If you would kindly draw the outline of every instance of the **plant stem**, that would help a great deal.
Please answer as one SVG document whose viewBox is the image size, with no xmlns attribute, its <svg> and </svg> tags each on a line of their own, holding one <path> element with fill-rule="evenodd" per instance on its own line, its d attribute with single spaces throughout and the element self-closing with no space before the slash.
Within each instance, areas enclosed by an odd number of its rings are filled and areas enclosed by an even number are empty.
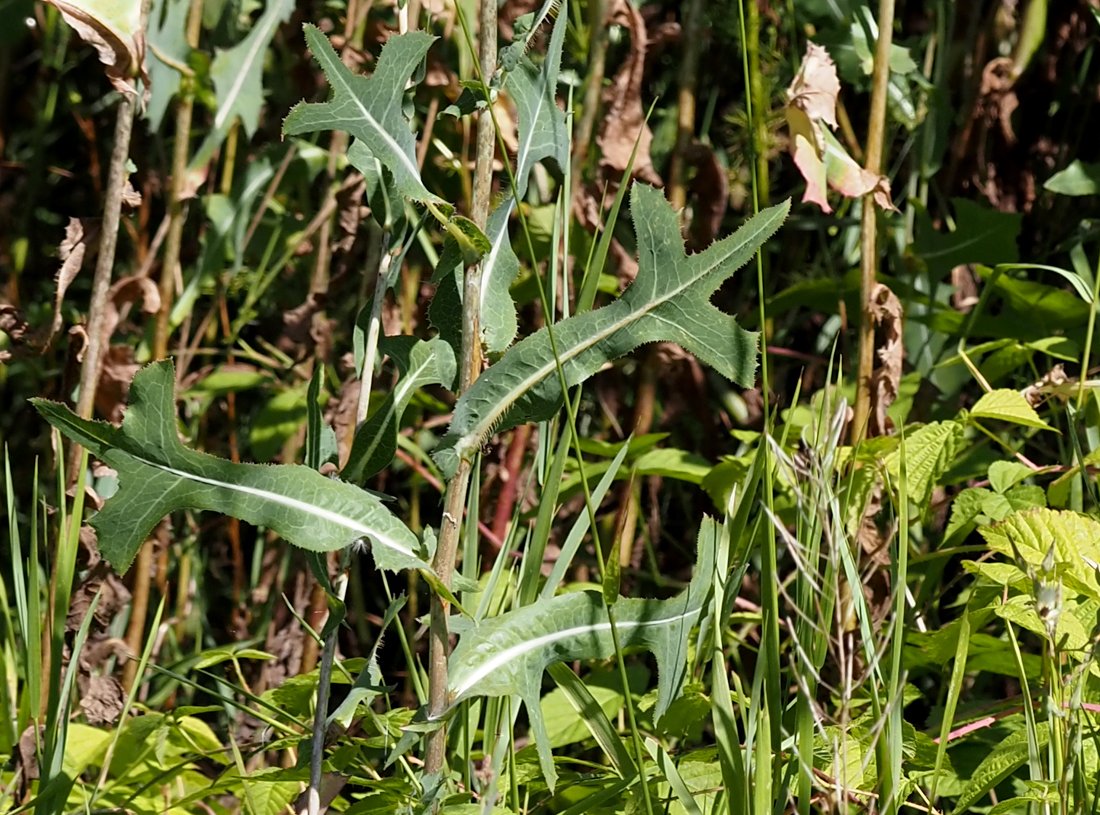
<svg viewBox="0 0 1100 815">
<path fill-rule="evenodd" d="M 871 293 L 875 285 L 878 262 L 876 227 L 877 212 L 872 194 L 866 194 L 862 202 L 861 239 L 861 311 L 858 358 L 857 387 L 851 431 L 851 441 L 854 446 L 864 438 L 869 417 L 871 381 L 874 359 L 874 324 L 871 312 Z M 894 0 L 880 0 L 877 22 L 879 28 L 874 61 L 871 102 L 866 149 L 865 169 L 876 175 L 880 174 L 885 133 L 887 96 L 889 77 L 889 59 L 894 19 Z"/>
<path fill-rule="evenodd" d="M 584 175 L 583 170 L 599 109 L 601 93 L 606 70 L 606 55 L 608 44 L 607 9 L 607 0 L 589 0 L 589 26 L 590 34 L 588 67 L 584 91 L 582 113 L 574 133 L 574 145 L 572 153 L 572 165 L 575 170 L 574 186 L 579 190 Z"/>
<path fill-rule="evenodd" d="M 159 283 L 160 307 L 156 315 L 153 356 L 157 360 L 167 358 L 171 328 L 169 320 L 182 244 L 182 234 L 188 211 L 185 183 L 194 101 L 194 77 L 184 74 L 182 78 L 176 115 L 172 159 L 171 182 L 168 210 L 168 227 Z M 127 628 L 126 641 L 130 653 L 136 654 L 140 652 L 145 630 L 153 568 L 154 548 L 151 539 L 142 544 L 135 561 L 130 618 Z M 191 0 L 186 36 L 190 49 L 197 49 L 201 30 L 203 0 Z M 124 665 L 122 682 L 124 689 L 129 690 L 136 676 L 137 662 L 129 659 Z"/>
<path fill-rule="evenodd" d="M 441 582 L 449 588 L 456 561 L 460 526 L 473 462 L 462 460 L 447 486 L 440 532 L 433 567 Z M 468 389 L 480 374 L 482 362 L 480 335 L 481 263 L 467 270 L 463 298 L 462 356 L 459 367 L 459 394 Z M 432 594 L 429 654 L 429 716 L 439 716 L 447 706 L 447 672 L 450 647 L 447 620 L 449 603 Z M 473 197 L 471 217 L 480 228 L 485 228 L 489 209 L 495 141 L 494 125 L 490 111 L 486 110 L 479 116 L 477 135 Z M 487 84 L 495 69 L 497 53 L 497 0 L 481 0 L 479 19 L 479 59 L 482 82 Z M 443 772 L 446 764 L 447 728 L 443 725 L 429 735 L 425 760 L 425 774 Z"/>
<path fill-rule="evenodd" d="M 686 155 L 695 131 L 696 91 L 701 45 L 701 23 L 704 5 L 702 0 L 688 0 L 684 34 L 685 47 L 678 76 L 678 96 L 676 141 L 669 168 L 668 199 L 675 209 L 682 209 L 686 204 Z"/>
</svg>

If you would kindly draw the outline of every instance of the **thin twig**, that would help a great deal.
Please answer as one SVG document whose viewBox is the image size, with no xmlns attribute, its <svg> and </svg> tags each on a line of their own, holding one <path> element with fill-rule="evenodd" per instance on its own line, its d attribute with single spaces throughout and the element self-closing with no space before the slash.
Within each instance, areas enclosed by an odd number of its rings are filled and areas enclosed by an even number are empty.
<svg viewBox="0 0 1100 815">
<path fill-rule="evenodd" d="M 863 439 L 866 431 L 870 408 L 871 379 L 874 360 L 874 320 L 871 308 L 871 293 L 876 283 L 878 263 L 877 240 L 877 212 L 873 194 L 864 195 L 862 203 L 861 244 L 861 311 L 857 381 L 857 389 L 851 431 L 852 444 L 856 444 Z M 889 77 L 889 60 L 894 19 L 894 0 L 880 0 L 878 16 L 878 38 L 875 52 L 865 169 L 877 176 L 880 172 L 885 134 L 887 97 Z"/>
</svg>

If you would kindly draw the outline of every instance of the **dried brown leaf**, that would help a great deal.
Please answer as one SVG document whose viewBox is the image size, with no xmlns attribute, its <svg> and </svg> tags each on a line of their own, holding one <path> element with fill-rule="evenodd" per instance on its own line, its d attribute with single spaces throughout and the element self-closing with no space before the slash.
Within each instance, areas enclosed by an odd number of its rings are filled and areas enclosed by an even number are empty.
<svg viewBox="0 0 1100 815">
<path fill-rule="evenodd" d="M 888 287 L 880 283 L 871 290 L 870 311 L 875 326 L 876 342 L 876 365 L 872 373 L 870 397 L 871 401 L 868 431 L 870 437 L 885 435 L 892 427 L 886 411 L 897 398 L 902 371 L 904 355 L 902 339 L 902 307 L 900 301 Z"/>
<path fill-rule="evenodd" d="M 112 85 L 121 93 L 135 94 L 133 78 L 140 75 L 148 88 L 148 76 L 145 65 L 145 39 L 141 21 L 141 0 L 45 0 L 57 8 L 64 19 L 86 43 L 94 47 Z"/>
<path fill-rule="evenodd" d="M 61 308 L 67 290 L 81 269 L 90 246 L 95 246 L 98 239 L 99 228 L 98 221 L 87 219 L 70 218 L 65 232 L 65 236 L 59 245 L 59 257 L 63 260 L 56 279 L 53 321 L 46 341 L 47 348 L 62 328 L 62 315 Z"/>
<path fill-rule="evenodd" d="M 601 152 L 600 167 L 607 174 L 619 177 L 624 173 L 637 146 L 632 172 L 633 177 L 657 186 L 663 185 L 663 181 L 654 168 L 650 151 L 653 135 L 646 121 L 641 98 L 641 91 L 646 59 L 647 36 L 645 22 L 640 12 L 626 0 L 615 0 L 611 10 L 610 23 L 626 26 L 630 33 L 630 51 L 626 60 L 603 93 L 603 101 L 606 112 L 596 142 Z"/>
</svg>

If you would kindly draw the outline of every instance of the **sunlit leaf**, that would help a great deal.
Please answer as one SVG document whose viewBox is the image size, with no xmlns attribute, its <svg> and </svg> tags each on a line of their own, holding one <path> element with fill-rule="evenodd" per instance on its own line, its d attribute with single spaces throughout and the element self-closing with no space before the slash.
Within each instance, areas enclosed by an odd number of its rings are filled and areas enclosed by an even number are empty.
<svg viewBox="0 0 1100 815">
<path fill-rule="evenodd" d="M 129 406 L 121 427 L 79 418 L 64 405 L 37 398 L 32 403 L 45 418 L 73 441 L 80 443 L 119 473 L 119 490 L 90 521 L 97 531 L 100 551 L 119 572 L 128 568 L 145 537 L 166 514 L 184 508 L 214 510 L 272 530 L 293 544 L 317 552 L 343 548 L 362 538 L 370 541 L 376 565 L 384 569 L 429 568 L 420 551 L 420 543 L 411 530 L 369 493 L 300 465 L 238 464 L 184 447 L 177 434 L 174 392 L 175 370 L 171 362 L 157 362 L 140 370 L 131 384 Z"/>
<path fill-rule="evenodd" d="M 445 474 L 453 473 L 460 458 L 472 456 L 494 430 L 504 430 L 526 421 L 540 421 L 551 417 L 561 404 L 562 394 L 557 367 L 559 359 L 567 386 L 578 384 L 594 374 L 609 361 L 625 355 L 643 343 L 665 340 L 677 343 L 730 380 L 748 386 L 754 377 L 757 353 L 756 337 L 710 303 L 711 295 L 780 227 L 789 209 L 788 202 L 763 211 L 731 235 L 702 252 L 688 256 L 685 252 L 677 216 L 658 190 L 637 184 L 632 191 L 632 211 L 639 248 L 639 272 L 635 281 L 618 300 L 602 308 L 561 321 L 553 326 L 555 347 L 545 328 L 516 344 L 466 391 L 457 403 L 451 427 L 434 456 Z"/>
</svg>

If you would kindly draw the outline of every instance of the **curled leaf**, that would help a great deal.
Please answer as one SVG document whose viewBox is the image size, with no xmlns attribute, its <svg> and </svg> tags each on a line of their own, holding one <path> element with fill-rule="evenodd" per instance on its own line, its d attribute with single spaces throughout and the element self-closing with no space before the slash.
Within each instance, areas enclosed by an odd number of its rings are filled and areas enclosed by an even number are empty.
<svg viewBox="0 0 1100 815">
<path fill-rule="evenodd" d="M 787 90 L 788 100 L 786 111 L 792 156 L 807 185 L 802 202 L 816 203 L 825 213 L 833 211 L 825 196 L 828 187 L 847 197 L 856 198 L 871 194 L 880 208 L 893 210 L 888 179 L 860 167 L 828 129 L 837 127 L 835 111 L 840 88 L 835 64 L 824 47 L 809 42 L 805 57 L 798 73 Z"/>
<path fill-rule="evenodd" d="M 136 91 L 131 80 L 139 75 L 148 83 L 145 62 L 145 38 L 141 23 L 141 0 L 46 0 L 56 7 L 68 25 L 74 29 L 80 38 L 97 50 L 100 62 L 105 66 L 105 73 L 118 92 L 132 94 Z"/>
</svg>

